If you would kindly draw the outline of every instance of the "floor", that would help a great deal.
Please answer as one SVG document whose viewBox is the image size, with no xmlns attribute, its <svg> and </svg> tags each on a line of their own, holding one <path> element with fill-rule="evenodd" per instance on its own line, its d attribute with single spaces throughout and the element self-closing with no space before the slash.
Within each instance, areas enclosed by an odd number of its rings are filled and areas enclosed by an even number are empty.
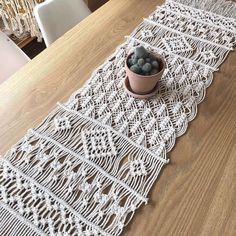
<svg viewBox="0 0 236 236">
<path fill-rule="evenodd" d="M 22 49 L 29 58 L 32 59 L 45 49 L 46 49 L 46 46 L 44 42 L 37 42 L 37 39 L 35 39 L 32 41 L 24 47 Z"/>
</svg>

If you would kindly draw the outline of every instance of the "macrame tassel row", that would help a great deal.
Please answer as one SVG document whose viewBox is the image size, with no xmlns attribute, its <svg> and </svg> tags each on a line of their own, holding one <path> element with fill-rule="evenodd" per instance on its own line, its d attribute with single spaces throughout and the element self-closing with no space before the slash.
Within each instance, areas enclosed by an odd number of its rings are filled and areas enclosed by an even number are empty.
<svg viewBox="0 0 236 236">
<path fill-rule="evenodd" d="M 81 215 L 76 213 L 71 206 L 64 202 L 54 194 L 27 176 L 21 171 L 12 166 L 9 161 L 1 160 L 0 169 L 0 180 L 1 184 L 0 193 L 0 199 L 1 203 L 7 211 L 12 212 L 16 211 L 18 215 L 18 218 L 22 219 L 24 223 L 32 228 L 38 229 L 37 232 L 40 235 L 65 235 L 67 234 L 73 236 L 80 235 L 84 233 L 88 235 L 111 235 L 105 232 L 99 227 L 90 222 Z M 17 226 L 11 225 L 11 227 L 17 229 Z"/>
<path fill-rule="evenodd" d="M 195 9 L 198 9 L 214 13 L 224 17 L 236 19 L 236 6 L 235 2 L 228 0 L 230 1 L 222 0 L 167 0 L 167 2 L 172 2 L 172 1 L 180 3 L 191 7 Z"/>
<path fill-rule="evenodd" d="M 123 179 L 131 187 L 139 192 L 140 187 L 136 186 L 134 178 L 125 174 L 133 160 L 140 159 L 141 156 L 146 166 L 146 170 L 151 173 L 156 171 L 153 170 L 155 165 L 159 165 L 159 162 L 164 164 L 167 163 L 164 151 L 159 156 L 142 148 L 140 145 L 133 143 L 123 135 L 113 130 L 108 126 L 92 120 L 61 105 L 55 112 L 51 113 L 48 118 L 35 130 L 44 136 L 54 140 L 63 145 L 63 146 L 84 158 L 90 160 L 99 167 L 103 167 L 105 171 L 118 179 Z M 144 186 L 141 192 L 145 197 L 147 193 Z M 62 126 L 58 128 L 57 122 L 62 122 Z M 64 120 L 68 120 L 69 126 L 65 125 Z M 106 143 L 106 145 L 102 146 L 103 139 Z M 100 153 L 96 150 L 100 149 Z M 151 180 L 152 176 L 149 176 L 150 180 Z M 110 138 L 105 138 L 110 135 Z"/>
<path fill-rule="evenodd" d="M 236 25 L 234 23 L 234 18 L 223 18 L 220 16 L 212 16 L 212 12 L 206 12 L 195 9 L 193 12 L 192 8 L 174 1 L 168 1 L 165 5 L 159 6 L 158 5 L 157 9 L 161 9 L 161 11 L 154 11 L 152 15 L 149 16 L 149 19 L 157 21 L 155 19 L 159 18 L 157 22 L 162 23 L 167 20 L 167 21 L 176 18 L 177 20 L 169 25 L 171 27 L 175 26 L 175 29 L 180 29 L 180 32 L 186 32 L 186 33 L 191 31 L 191 34 L 196 36 L 202 33 L 210 26 L 213 31 L 218 29 L 221 33 L 226 34 L 222 38 L 223 41 L 228 34 L 235 34 L 235 29 Z M 206 28 L 202 28 L 200 32 L 197 32 L 196 28 L 200 28 L 203 26 Z M 179 25 L 184 27 L 180 28 L 178 27 Z M 188 23 L 184 20 L 187 19 Z M 212 37 L 212 41 L 215 39 Z M 170 17 L 170 19 L 167 18 Z"/>
<path fill-rule="evenodd" d="M 8 207 L 7 206 L 7 205 L 2 202 L 0 202 L 0 235 L 9 236 L 23 235 L 38 236 L 44 236 L 43 232 L 37 229 L 31 222 L 26 220 L 20 215 L 15 211 Z"/>
</svg>

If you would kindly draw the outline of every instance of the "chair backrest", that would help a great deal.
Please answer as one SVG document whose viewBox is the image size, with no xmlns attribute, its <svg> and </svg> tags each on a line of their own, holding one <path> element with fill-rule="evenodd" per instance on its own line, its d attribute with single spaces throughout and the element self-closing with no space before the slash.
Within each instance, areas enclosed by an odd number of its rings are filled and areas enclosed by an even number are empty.
<svg viewBox="0 0 236 236">
<path fill-rule="evenodd" d="M 91 13 L 87 6 L 83 0 L 46 0 L 46 1 L 35 6 L 34 11 L 35 17 L 37 21 L 43 37 L 45 42 L 46 46 L 48 46 L 52 43 L 58 38 L 78 23 Z"/>
<path fill-rule="evenodd" d="M 0 83 L 7 79 L 30 60 L 26 54 L 11 40 L 9 38 L 6 34 L 0 31 Z"/>
</svg>

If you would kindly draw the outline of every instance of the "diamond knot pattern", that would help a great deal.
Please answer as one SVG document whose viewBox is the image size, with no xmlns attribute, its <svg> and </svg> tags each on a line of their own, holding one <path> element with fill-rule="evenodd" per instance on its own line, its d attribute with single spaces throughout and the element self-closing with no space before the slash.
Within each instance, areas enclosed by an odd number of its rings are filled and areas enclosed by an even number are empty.
<svg viewBox="0 0 236 236">
<path fill-rule="evenodd" d="M 83 147 L 86 158 L 91 159 L 99 158 L 114 157 L 117 155 L 117 151 L 114 143 L 112 135 L 110 131 L 105 129 L 97 129 L 95 130 L 83 130 L 81 134 L 82 136 Z"/>
<path fill-rule="evenodd" d="M 56 118 L 54 119 L 55 129 L 57 131 L 68 129 L 72 128 L 71 127 L 71 124 L 68 117 L 58 117 L 60 118 Z"/>
<path fill-rule="evenodd" d="M 133 160 L 135 161 L 131 161 L 130 164 L 130 173 L 133 177 L 135 176 L 139 176 L 146 175 L 147 173 L 144 163 L 144 161 L 142 160 Z"/>
<path fill-rule="evenodd" d="M 170 37 L 166 37 L 162 39 L 163 42 L 168 51 L 173 52 L 186 52 L 193 51 L 192 47 L 190 45 L 187 41 L 184 36 L 179 36 L 173 37 L 174 36 Z"/>
</svg>

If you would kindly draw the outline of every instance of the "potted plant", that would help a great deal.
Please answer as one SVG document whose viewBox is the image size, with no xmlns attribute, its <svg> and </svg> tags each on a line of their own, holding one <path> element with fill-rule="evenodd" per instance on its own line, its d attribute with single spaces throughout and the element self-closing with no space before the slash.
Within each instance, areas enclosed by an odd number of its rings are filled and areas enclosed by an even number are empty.
<svg viewBox="0 0 236 236">
<path fill-rule="evenodd" d="M 125 66 L 126 70 L 126 74 L 128 78 L 129 86 L 132 91 L 130 91 L 138 95 L 145 95 L 151 93 L 155 90 L 158 81 L 161 77 L 163 73 L 166 66 L 165 60 L 164 59 L 161 55 L 152 53 L 152 52 L 147 51 L 144 47 L 141 46 L 136 48 L 134 52 L 129 55 L 128 56 L 126 60 Z"/>
</svg>

